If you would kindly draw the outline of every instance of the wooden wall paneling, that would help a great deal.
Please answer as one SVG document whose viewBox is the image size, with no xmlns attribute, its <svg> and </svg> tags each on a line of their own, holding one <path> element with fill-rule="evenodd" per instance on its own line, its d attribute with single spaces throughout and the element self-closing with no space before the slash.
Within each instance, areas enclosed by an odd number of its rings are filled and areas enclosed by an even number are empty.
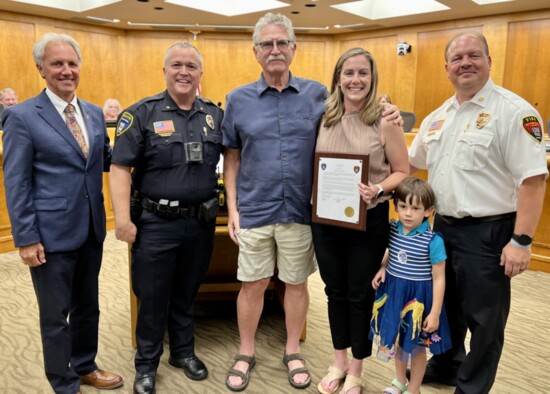
<svg viewBox="0 0 550 394">
<path fill-rule="evenodd" d="M 78 42 L 81 48 L 82 56 L 82 62 L 79 85 L 77 91 L 77 96 L 98 106 L 102 107 L 106 99 L 110 97 L 116 97 L 116 93 L 120 91 L 119 76 L 123 73 L 119 64 L 118 39 L 117 34 L 92 31 L 77 29 L 64 28 L 62 32 L 71 36 Z"/>
<path fill-rule="evenodd" d="M 415 106 L 414 111 L 417 116 L 417 128 L 424 118 L 434 110 L 438 108 L 444 101 L 454 94 L 454 88 L 448 79 L 446 74 L 444 53 L 447 42 L 460 32 L 477 30 L 481 32 L 482 26 L 475 28 L 464 29 L 463 28 L 421 32 L 418 35 L 418 55 L 416 72 L 415 101 Z"/>
<path fill-rule="evenodd" d="M 221 102 L 223 108 L 225 106 L 226 95 L 234 89 L 242 85 L 250 83 L 257 80 L 260 76 L 261 72 L 261 67 L 257 62 L 253 50 L 253 45 L 251 36 L 243 36 L 209 37 L 205 37 L 203 41 L 199 43 L 204 62 L 204 70 L 201 82 L 202 95 L 216 103 Z"/>
<path fill-rule="evenodd" d="M 0 22 L 0 46 L 4 55 L 0 57 L 0 90 L 9 87 L 16 91 L 20 102 L 21 102 L 37 94 L 40 89 L 40 78 L 32 57 L 32 49 L 35 39 L 35 24 L 26 22 L 16 21 L 11 21 L 2 19 Z"/>
<path fill-rule="evenodd" d="M 313 37 L 303 36 L 297 37 L 297 49 L 292 63 L 290 69 L 294 76 L 315 80 L 321 82 L 328 88 L 331 80 L 331 75 L 334 64 L 329 64 L 326 60 L 329 55 L 329 45 L 326 43 L 331 39 L 326 39 L 320 40 Z"/>
<path fill-rule="evenodd" d="M 495 84 L 503 86 L 504 77 L 507 52 L 506 50 L 508 35 L 508 27 L 509 21 L 505 18 L 496 18 L 490 22 L 492 23 L 483 23 L 483 33 L 488 42 L 490 55 L 492 60 L 491 69 L 491 77 Z"/>
<path fill-rule="evenodd" d="M 390 62 L 395 62 L 394 82 L 394 86 L 395 91 L 392 97 L 393 101 L 402 111 L 415 112 L 416 71 L 419 54 L 418 37 L 416 33 L 408 32 L 410 33 L 400 33 L 395 38 L 395 43 L 393 47 L 393 58 L 389 57 Z M 403 56 L 397 56 L 397 43 L 402 41 L 407 42 L 411 47 L 411 52 Z M 420 125 L 420 121 L 417 116 L 416 128 Z"/>
<path fill-rule="evenodd" d="M 397 65 L 397 54 L 396 45 L 397 43 L 395 34 L 387 36 L 363 38 L 364 39 L 349 39 L 340 42 L 339 51 L 334 62 L 330 68 L 332 73 L 335 64 L 338 58 L 347 50 L 356 47 L 363 48 L 371 53 L 376 63 L 379 77 L 378 82 L 377 95 L 384 93 L 388 93 L 391 97 L 395 97 L 397 87 L 395 78 Z"/>
<path fill-rule="evenodd" d="M 543 119 L 545 131 L 546 123 L 550 117 L 550 19 L 542 19 L 544 20 L 514 22 L 509 24 L 505 74 L 503 86 L 515 92 L 537 108 Z"/>
<path fill-rule="evenodd" d="M 157 36 L 150 34 L 133 34 L 128 36 L 125 56 L 127 59 L 128 68 L 124 71 L 127 73 L 127 107 L 138 101 L 146 97 L 160 93 L 166 89 L 166 85 L 164 79 L 163 69 L 166 50 L 173 44 L 179 41 L 189 41 L 187 37 L 184 37 L 180 34 L 172 34 Z"/>
</svg>

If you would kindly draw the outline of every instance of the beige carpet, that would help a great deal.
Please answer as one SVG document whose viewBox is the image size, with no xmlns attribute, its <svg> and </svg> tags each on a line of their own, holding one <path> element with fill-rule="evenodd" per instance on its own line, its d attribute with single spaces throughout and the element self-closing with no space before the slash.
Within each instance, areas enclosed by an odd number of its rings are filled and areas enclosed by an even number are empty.
<svg viewBox="0 0 550 394">
<path fill-rule="evenodd" d="M 550 392 L 550 327 L 548 323 L 550 316 L 550 274 L 529 271 L 513 280 L 513 300 L 505 347 L 493 393 L 506 394 Z M 0 393 L 52 393 L 43 372 L 42 359 L 36 302 L 28 270 L 20 261 L 17 252 L 0 255 L 0 379 Z M 288 393 L 317 393 L 316 387 L 331 361 L 331 347 L 326 312 L 326 301 L 319 275 L 312 275 L 310 282 L 311 305 L 308 317 L 308 336 L 301 348 L 312 374 L 313 383 L 309 389 L 298 391 L 289 386 L 281 359 L 284 345 L 284 320 L 276 302 L 268 302 L 269 312 L 262 318 L 257 336 L 257 365 L 251 376 L 251 381 L 246 393 L 255 394 Z M 131 394 L 134 375 L 133 366 L 133 349 L 131 345 L 127 250 L 126 245 L 115 240 L 112 231 L 108 236 L 100 283 L 101 310 L 100 347 L 97 361 L 100 367 L 121 373 L 126 380 L 125 385 L 114 392 Z M 158 373 L 158 393 L 230 393 L 224 384 L 225 374 L 238 347 L 238 336 L 233 302 L 220 302 L 206 301 L 198 304 L 196 325 L 197 353 L 208 365 L 210 372 L 208 379 L 202 382 L 190 382 L 182 372 L 169 366 L 166 352 L 163 356 Z M 365 393 L 380 393 L 394 375 L 392 363 L 386 364 L 374 359 L 368 359 L 364 366 Z M 454 389 L 443 386 L 425 385 L 422 389 L 423 394 L 453 393 Z M 84 393 L 100 393 L 97 389 L 83 387 Z"/>
</svg>

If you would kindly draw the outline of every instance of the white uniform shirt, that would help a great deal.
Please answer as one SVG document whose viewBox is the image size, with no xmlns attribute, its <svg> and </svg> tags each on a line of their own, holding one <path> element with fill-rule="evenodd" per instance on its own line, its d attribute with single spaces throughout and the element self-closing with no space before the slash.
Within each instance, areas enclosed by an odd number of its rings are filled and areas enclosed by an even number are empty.
<svg viewBox="0 0 550 394">
<path fill-rule="evenodd" d="M 470 216 L 478 217 L 496 215 L 516 211 L 518 187 L 525 178 L 548 173 L 541 118 L 537 111 L 525 100 L 513 93 L 494 84 L 490 78 L 485 86 L 470 100 L 459 104 L 455 96 L 449 99 L 439 108 L 425 118 L 409 150 L 409 163 L 419 169 L 427 169 L 430 183 L 436 195 L 436 210 L 439 214 L 459 218 Z"/>
</svg>

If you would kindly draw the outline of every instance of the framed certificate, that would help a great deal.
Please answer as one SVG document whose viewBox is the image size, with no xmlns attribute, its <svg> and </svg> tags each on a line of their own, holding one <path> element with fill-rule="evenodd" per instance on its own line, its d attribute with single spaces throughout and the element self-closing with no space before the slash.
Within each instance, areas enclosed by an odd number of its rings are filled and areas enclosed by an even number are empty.
<svg viewBox="0 0 550 394">
<path fill-rule="evenodd" d="M 316 152 L 314 168 L 313 203 L 312 222 L 327 224 L 365 231 L 366 227 L 366 204 L 362 199 L 359 193 L 358 183 L 368 184 L 368 171 L 369 155 Z"/>
</svg>

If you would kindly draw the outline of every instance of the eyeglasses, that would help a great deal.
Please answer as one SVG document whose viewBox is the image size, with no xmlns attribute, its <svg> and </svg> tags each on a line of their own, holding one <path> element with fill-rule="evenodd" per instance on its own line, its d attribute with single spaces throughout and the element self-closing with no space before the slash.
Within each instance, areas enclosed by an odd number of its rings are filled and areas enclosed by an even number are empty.
<svg viewBox="0 0 550 394">
<path fill-rule="evenodd" d="M 275 43 L 279 50 L 287 50 L 292 42 L 291 40 L 282 39 L 278 39 L 276 40 L 269 40 L 263 41 L 255 45 L 262 47 L 261 48 L 262 50 L 267 52 L 273 50 Z"/>
</svg>

